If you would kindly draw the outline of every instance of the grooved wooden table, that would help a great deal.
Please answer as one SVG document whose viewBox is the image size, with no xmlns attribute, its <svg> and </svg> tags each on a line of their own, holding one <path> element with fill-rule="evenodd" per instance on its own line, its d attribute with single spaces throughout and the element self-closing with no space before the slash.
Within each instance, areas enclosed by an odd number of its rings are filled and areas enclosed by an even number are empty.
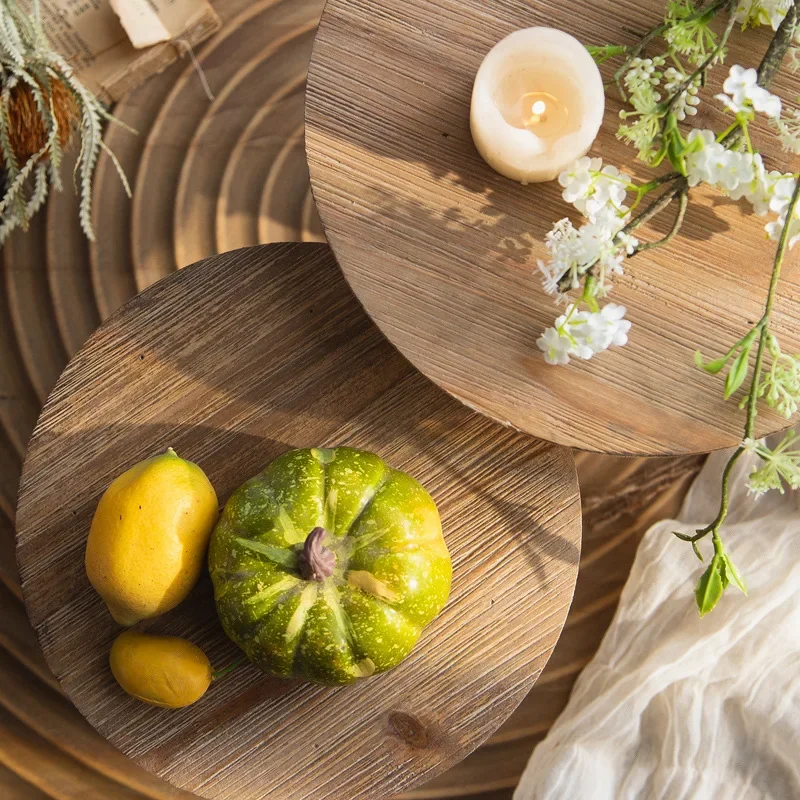
<svg viewBox="0 0 800 800">
<path fill-rule="evenodd" d="M 144 767 L 178 787 L 215 800 L 380 798 L 432 777 L 464 757 L 499 727 L 528 692 L 556 644 L 573 596 L 580 550 L 580 502 L 571 452 L 503 428 L 466 409 L 420 375 L 385 341 L 354 299 L 325 244 L 293 244 L 244 249 L 205 260 L 155 284 L 107 321 L 68 365 L 45 406 L 29 446 L 18 501 L 17 556 L 25 604 L 51 670 L 74 704 L 111 743 Z M 221 499 L 288 448 L 341 444 L 373 450 L 423 483 L 437 501 L 455 568 L 452 598 L 406 662 L 388 673 L 337 690 L 270 678 L 249 665 L 238 670 L 191 707 L 177 711 L 153 708 L 125 695 L 109 674 L 108 651 L 118 628 L 84 575 L 86 535 L 99 497 L 112 478 L 137 461 L 168 447 L 205 467 Z M 239 651 L 221 632 L 206 575 L 189 598 L 173 612 L 140 626 L 150 631 L 185 636 L 202 646 L 215 665 L 229 663 Z"/>
<path fill-rule="evenodd" d="M 641 254 L 627 264 L 608 299 L 626 306 L 633 325 L 628 345 L 561 368 L 546 364 L 535 340 L 561 311 L 544 291 L 536 271 L 537 258 L 548 260 L 543 237 L 557 219 L 576 214 L 561 198 L 557 181 L 523 187 L 493 172 L 477 153 L 468 128 L 472 80 L 484 56 L 495 43 L 515 29 L 538 25 L 562 28 L 587 44 L 629 43 L 663 19 L 664 0 L 433 0 L 329 0 L 322 16 L 309 69 L 306 142 L 313 191 L 328 239 L 351 286 L 382 331 L 418 369 L 474 409 L 543 439 L 593 451 L 645 455 L 703 452 L 740 443 L 744 419 L 736 403 L 722 400 L 723 377 L 707 375 L 694 366 L 694 350 L 716 358 L 743 336 L 762 315 L 776 243 L 765 241 L 764 220 L 712 189 L 696 188 L 681 235 L 667 247 Z M 785 265 L 773 323 L 786 352 L 800 352 L 800 260 L 794 252 Z M 603 127 L 591 153 L 646 181 L 654 174 L 635 159 L 635 149 L 615 139 L 620 101 L 609 95 Z M 768 33 L 758 30 L 732 36 L 727 64 L 748 64 L 767 46 Z M 694 125 L 722 130 L 730 123 L 712 97 L 727 70 L 716 70 Z M 789 161 L 762 120 L 754 132 L 769 167 L 787 169 Z M 774 83 L 784 98 L 800 95 L 800 76 L 785 68 Z M 668 212 L 640 231 L 643 242 L 659 238 L 670 228 L 673 214 Z M 785 428 L 787 421 L 767 409 L 758 414 L 757 435 Z"/>
</svg>

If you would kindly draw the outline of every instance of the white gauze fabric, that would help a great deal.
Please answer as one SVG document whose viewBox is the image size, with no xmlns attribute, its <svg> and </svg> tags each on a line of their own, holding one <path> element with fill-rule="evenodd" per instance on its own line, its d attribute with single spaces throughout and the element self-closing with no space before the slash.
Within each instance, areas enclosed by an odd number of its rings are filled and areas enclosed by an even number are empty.
<svg viewBox="0 0 800 800">
<path fill-rule="evenodd" d="M 796 495 L 771 492 L 757 500 L 748 495 L 745 478 L 758 458 L 745 453 L 732 471 L 731 510 L 722 534 L 726 548 L 748 584 L 748 598 L 729 585 L 716 608 L 701 620 L 694 603 L 693 586 L 703 569 L 688 544 L 671 535 L 674 529 L 689 534 L 711 521 L 718 511 L 721 471 L 730 453 L 712 454 L 688 494 L 678 520 L 654 524 L 641 542 L 616 615 L 596 655 L 577 680 L 568 704 L 546 737 L 535 749 L 514 795 L 514 800 L 795 800 L 800 799 L 800 519 Z M 708 561 L 711 541 L 700 543 Z"/>
</svg>

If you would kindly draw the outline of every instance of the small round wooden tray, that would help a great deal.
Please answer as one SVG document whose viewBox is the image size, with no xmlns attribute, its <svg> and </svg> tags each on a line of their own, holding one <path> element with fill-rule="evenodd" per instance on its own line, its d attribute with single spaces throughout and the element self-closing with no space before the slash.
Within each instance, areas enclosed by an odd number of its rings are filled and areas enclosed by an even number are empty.
<svg viewBox="0 0 800 800">
<path fill-rule="evenodd" d="M 17 555 L 26 607 L 50 667 L 74 705 L 121 751 L 176 786 L 209 798 L 348 798 L 385 797 L 438 774 L 471 751 L 501 724 L 525 695 L 546 663 L 562 628 L 575 585 L 580 547 L 580 506 L 573 460 L 569 451 L 502 428 L 458 404 L 422 377 L 383 339 L 352 297 L 326 245 L 297 244 L 255 247 L 207 259 L 156 284 L 109 319 L 68 365 L 47 403 L 32 438 L 21 484 L 18 509 Z M 222 499 L 271 459 L 290 447 L 341 444 L 368 447 L 421 480 L 437 500 L 454 563 L 453 593 L 444 612 L 426 631 L 409 660 L 391 672 L 340 690 L 271 679 L 247 664 L 218 684 L 196 705 L 179 711 L 156 710 L 125 695 L 113 681 L 106 660 L 118 629 L 86 579 L 82 560 L 90 521 L 101 492 L 125 467 L 170 445 L 205 468 Z M 186 636 L 204 648 L 218 668 L 238 654 L 216 620 L 209 581 L 205 576 L 188 600 L 172 612 L 141 627 L 151 631 Z"/>
<path fill-rule="evenodd" d="M 562 28 L 586 43 L 634 43 L 664 15 L 664 1 L 456 0 L 329 0 L 323 13 L 309 69 L 306 140 L 313 191 L 328 239 L 351 286 L 382 331 L 420 370 L 472 408 L 543 439 L 595 451 L 643 455 L 703 452 L 740 442 L 744 419 L 735 402 L 722 401 L 723 377 L 707 375 L 694 366 L 694 350 L 716 358 L 744 335 L 762 314 L 775 247 L 764 235 L 764 222 L 718 192 L 697 188 L 681 235 L 667 247 L 642 254 L 628 263 L 608 300 L 625 305 L 633 325 L 628 345 L 561 368 L 546 364 L 535 340 L 561 311 L 543 290 L 536 269 L 537 258 L 547 259 L 543 238 L 556 220 L 576 213 L 562 200 L 557 182 L 523 187 L 495 173 L 478 155 L 469 132 L 469 105 L 473 78 L 484 56 L 496 42 L 515 29 L 538 25 Z M 794 253 L 785 266 L 773 321 L 785 351 L 800 352 L 800 270 Z M 635 161 L 635 150 L 615 139 L 620 101 L 609 96 L 604 125 L 591 152 L 641 178 L 653 175 Z M 762 30 L 733 35 L 727 64 L 750 64 L 764 52 L 768 36 Z M 755 136 L 770 168 L 788 168 L 787 157 L 760 125 Z M 709 100 L 694 119 L 697 126 L 723 130 L 728 124 L 717 101 Z M 785 69 L 774 85 L 786 99 L 800 94 L 800 76 Z M 662 237 L 673 221 L 669 211 L 640 232 L 643 242 Z M 785 427 L 786 420 L 766 409 L 757 419 L 758 436 Z M 727 70 L 722 67 L 704 96 L 710 97 Z"/>
</svg>

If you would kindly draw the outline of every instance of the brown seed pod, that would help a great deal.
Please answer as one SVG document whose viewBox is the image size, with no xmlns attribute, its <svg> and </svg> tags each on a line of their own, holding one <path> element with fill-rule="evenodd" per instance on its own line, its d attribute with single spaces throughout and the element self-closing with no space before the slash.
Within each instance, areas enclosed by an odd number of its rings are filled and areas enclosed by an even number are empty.
<svg viewBox="0 0 800 800">
<path fill-rule="evenodd" d="M 23 164 L 47 144 L 47 129 L 30 87 L 25 84 L 19 84 L 11 90 L 8 110 L 9 122 L 9 139 L 18 164 Z M 52 105 L 58 126 L 59 138 L 62 147 L 66 147 L 78 119 L 78 107 L 71 92 L 60 80 L 51 79 Z M 49 100 L 47 87 L 40 85 L 45 96 Z"/>
</svg>

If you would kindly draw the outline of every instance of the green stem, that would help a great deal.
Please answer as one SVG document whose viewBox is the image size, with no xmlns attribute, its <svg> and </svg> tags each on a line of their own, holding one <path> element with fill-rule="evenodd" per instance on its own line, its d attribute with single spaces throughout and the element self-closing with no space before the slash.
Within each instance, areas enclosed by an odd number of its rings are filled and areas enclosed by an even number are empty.
<svg viewBox="0 0 800 800">
<path fill-rule="evenodd" d="M 775 258 L 764 313 L 756 326 L 760 333 L 753 375 L 748 395 L 746 423 L 743 436 L 745 440 L 754 438 L 758 397 L 764 354 L 769 333 L 769 321 L 776 295 L 776 291 L 789 242 L 794 212 L 800 198 L 800 180 L 797 180 L 787 211 L 786 222 L 782 231 Z M 732 455 L 725 467 L 722 479 L 722 495 L 718 515 L 711 524 L 700 530 L 687 540 L 695 542 L 711 533 L 716 547 L 719 540 L 719 531 L 727 515 L 729 506 L 729 478 L 734 465 L 745 450 L 741 445 Z"/>
<path fill-rule="evenodd" d="M 634 253 L 635 254 L 666 245 L 677 235 L 683 223 L 688 206 L 688 188 L 681 188 L 679 192 L 679 205 L 677 213 L 671 229 L 662 239 L 655 241 L 639 245 L 636 249 Z"/>
<path fill-rule="evenodd" d="M 748 153 L 752 155 L 754 151 L 750 137 L 749 130 L 748 126 L 746 122 L 742 121 L 741 124 L 741 128 L 742 136 L 744 137 L 745 143 Z"/>
<path fill-rule="evenodd" d="M 670 173 L 678 176 L 675 180 L 675 185 L 655 199 L 649 204 L 637 215 L 630 220 L 622 229 L 622 233 L 627 234 L 632 232 L 642 225 L 646 223 L 670 205 L 673 199 L 688 189 L 688 184 L 685 178 L 677 173 Z"/>
<path fill-rule="evenodd" d="M 239 666 L 246 660 L 246 656 L 242 655 L 237 658 L 227 666 L 219 670 L 212 672 L 212 680 L 217 681 L 222 679 Z"/>
<path fill-rule="evenodd" d="M 725 141 L 729 135 L 738 130 L 741 124 L 741 122 L 737 119 L 727 128 L 720 134 L 716 138 L 717 143 L 721 143 Z"/>
</svg>

